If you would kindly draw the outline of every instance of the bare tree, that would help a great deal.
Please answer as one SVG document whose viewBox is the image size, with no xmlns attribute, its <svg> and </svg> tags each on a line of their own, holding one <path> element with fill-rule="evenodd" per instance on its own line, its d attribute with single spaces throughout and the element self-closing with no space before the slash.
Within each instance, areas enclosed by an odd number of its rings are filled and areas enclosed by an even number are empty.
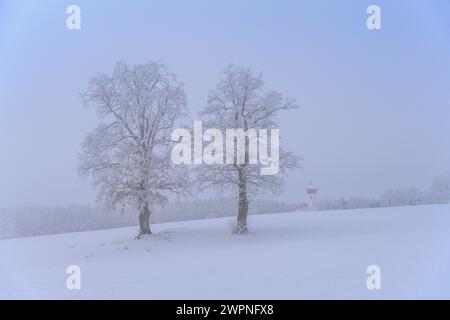
<svg viewBox="0 0 450 320">
<path fill-rule="evenodd" d="M 253 129 L 266 129 L 277 128 L 277 116 L 280 111 L 296 108 L 295 100 L 291 99 L 286 99 L 279 93 L 275 91 L 264 92 L 264 83 L 261 75 L 256 75 L 249 69 L 229 65 L 222 73 L 214 89 L 210 91 L 207 101 L 207 105 L 201 113 L 202 119 L 206 125 L 223 131 L 229 129 L 241 129 L 247 133 Z M 260 175 L 261 163 L 249 163 L 249 140 L 252 138 L 248 135 L 245 139 L 245 160 L 243 164 L 236 161 L 232 164 L 216 164 L 198 167 L 198 178 L 201 188 L 215 187 L 220 190 L 230 187 L 233 193 L 238 195 L 238 206 L 237 221 L 235 233 L 244 233 L 248 232 L 247 219 L 249 207 L 249 197 L 263 191 L 279 192 L 283 183 L 280 175 Z M 279 167 L 281 173 L 286 173 L 286 170 L 297 167 L 299 158 L 288 152 L 280 150 Z"/>
<path fill-rule="evenodd" d="M 151 62 L 135 65 L 129 65 L 124 62 L 120 62 L 115 65 L 112 75 L 99 74 L 90 80 L 87 92 L 82 96 L 86 106 L 94 105 L 100 122 L 95 130 L 86 137 L 82 147 L 80 170 L 81 175 L 93 176 L 94 184 L 98 189 L 98 198 L 111 208 L 131 206 L 139 210 L 139 237 L 146 234 L 151 234 L 150 217 L 154 205 L 162 205 L 167 201 L 170 194 L 180 194 L 187 190 L 187 175 L 183 168 L 172 164 L 170 157 L 170 134 L 180 118 L 186 114 L 186 97 L 183 87 L 174 74 L 168 72 L 163 63 Z"/>
</svg>

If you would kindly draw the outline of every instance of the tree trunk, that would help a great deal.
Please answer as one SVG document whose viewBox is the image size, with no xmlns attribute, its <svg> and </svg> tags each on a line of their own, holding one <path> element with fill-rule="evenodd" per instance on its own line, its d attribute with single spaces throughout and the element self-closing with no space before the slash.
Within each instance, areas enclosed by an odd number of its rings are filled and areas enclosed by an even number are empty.
<svg viewBox="0 0 450 320">
<path fill-rule="evenodd" d="M 150 227 L 150 212 L 149 205 L 145 204 L 142 210 L 139 215 L 139 223 L 140 229 L 139 233 L 137 237 L 138 239 L 142 236 L 148 234 L 152 234 Z"/>
<path fill-rule="evenodd" d="M 248 204 L 247 188 L 246 181 L 242 175 L 240 173 L 239 178 L 240 182 L 239 183 L 239 203 L 237 221 L 236 230 L 235 230 L 237 234 L 244 234 L 248 232 L 247 221 L 249 202 Z"/>
</svg>

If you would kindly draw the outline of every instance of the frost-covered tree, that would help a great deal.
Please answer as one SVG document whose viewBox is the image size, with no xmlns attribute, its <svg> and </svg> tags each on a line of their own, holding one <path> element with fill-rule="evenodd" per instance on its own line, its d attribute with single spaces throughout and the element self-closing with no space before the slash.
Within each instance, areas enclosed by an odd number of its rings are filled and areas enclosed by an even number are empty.
<svg viewBox="0 0 450 320">
<path fill-rule="evenodd" d="M 216 128 L 225 133 L 227 129 L 242 129 L 245 133 L 250 129 L 267 129 L 278 128 L 277 117 L 280 111 L 297 108 L 294 100 L 285 98 L 279 93 L 275 91 L 265 91 L 262 75 L 255 75 L 250 69 L 229 65 L 222 73 L 214 89 L 210 91 L 205 108 L 200 112 L 203 122 L 210 128 Z M 247 221 L 250 196 L 266 191 L 277 192 L 281 190 L 282 184 L 281 175 L 298 166 L 298 157 L 294 156 L 291 152 L 279 151 L 279 172 L 275 175 L 261 175 L 261 162 L 255 164 L 249 161 L 249 140 L 252 136 L 246 136 L 245 141 L 245 163 L 236 162 L 237 154 L 233 164 L 217 164 L 203 165 L 198 168 L 198 180 L 202 188 L 214 187 L 220 190 L 228 188 L 238 197 L 238 204 L 237 223 L 235 229 L 235 233 L 244 233 L 248 232 Z"/>
<path fill-rule="evenodd" d="M 158 62 L 151 62 L 135 65 L 120 62 L 115 65 L 112 74 L 99 74 L 91 79 L 87 91 L 82 95 L 85 105 L 95 107 L 100 122 L 96 129 L 86 137 L 82 147 L 80 173 L 93 177 L 94 184 L 98 189 L 98 198 L 111 208 L 132 206 L 139 211 L 139 237 L 146 234 L 151 234 L 150 219 L 153 206 L 163 204 L 167 201 L 170 194 L 180 194 L 187 190 L 187 175 L 184 168 L 173 164 L 170 158 L 170 133 L 181 117 L 186 114 L 186 97 L 183 87 L 174 74 L 170 73 L 164 65 Z"/>
</svg>

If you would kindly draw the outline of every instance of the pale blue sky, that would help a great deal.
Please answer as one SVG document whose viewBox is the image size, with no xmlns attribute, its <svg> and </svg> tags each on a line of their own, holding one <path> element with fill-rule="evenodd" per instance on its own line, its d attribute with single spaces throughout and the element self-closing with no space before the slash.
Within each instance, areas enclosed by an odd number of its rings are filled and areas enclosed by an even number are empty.
<svg viewBox="0 0 450 320">
<path fill-rule="evenodd" d="M 258 0 L 236 1 L 38 1 L 0 0 L 0 206 L 31 204 L 63 204 L 92 202 L 96 194 L 87 181 L 79 178 L 76 171 L 81 141 L 96 124 L 95 114 L 82 107 L 78 94 L 86 88 L 89 77 L 104 71 L 109 72 L 116 61 L 124 59 L 132 63 L 160 59 L 184 82 L 193 119 L 205 102 L 207 92 L 225 65 L 232 63 L 263 71 L 268 86 L 298 100 L 300 108 L 281 117 L 280 128 L 285 146 L 304 156 L 303 168 L 288 177 L 284 199 L 303 202 L 305 185 L 312 179 L 319 186 L 320 197 L 357 196 L 376 196 L 389 187 L 428 187 L 432 177 L 450 168 L 450 4 L 448 0 L 347 1 L 264 1 Z M 78 3 L 82 12 L 82 31 L 66 30 L 66 6 Z M 366 7 L 371 4 L 380 5 L 382 12 L 382 30 L 370 31 L 366 28 Z"/>
</svg>

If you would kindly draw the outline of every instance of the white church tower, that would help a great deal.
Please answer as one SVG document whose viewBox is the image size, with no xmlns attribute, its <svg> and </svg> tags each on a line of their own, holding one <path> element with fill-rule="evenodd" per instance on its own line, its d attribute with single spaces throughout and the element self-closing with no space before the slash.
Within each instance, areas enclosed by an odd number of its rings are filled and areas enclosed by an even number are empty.
<svg viewBox="0 0 450 320">
<path fill-rule="evenodd" d="M 307 201 L 308 205 L 307 209 L 310 211 L 318 210 L 317 209 L 317 188 L 314 187 L 312 181 L 310 185 L 307 189 Z"/>
</svg>

